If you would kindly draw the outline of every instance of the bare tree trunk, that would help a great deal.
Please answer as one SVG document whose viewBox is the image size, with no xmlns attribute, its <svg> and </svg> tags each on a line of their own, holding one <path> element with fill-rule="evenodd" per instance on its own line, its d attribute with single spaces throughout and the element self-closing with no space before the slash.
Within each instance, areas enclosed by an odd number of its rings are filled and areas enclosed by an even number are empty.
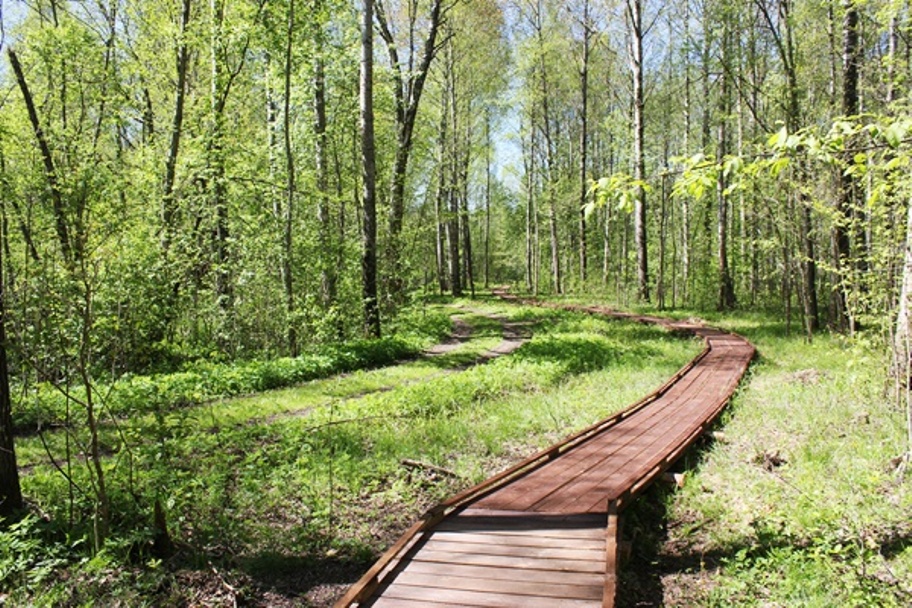
<svg viewBox="0 0 912 608">
<path fill-rule="evenodd" d="M 293 58 L 293 42 L 295 26 L 295 0 L 288 0 L 285 56 L 283 122 L 286 169 L 286 200 L 284 213 L 282 270 L 287 319 L 287 344 L 292 358 L 298 355 L 297 333 L 294 319 L 296 306 L 295 302 L 293 276 L 293 225 L 296 189 L 296 171 L 291 131 L 291 78 Z M 322 117 L 324 129 L 320 131 L 320 107 L 322 90 L 319 76 L 315 93 L 317 109 L 317 153 L 318 187 L 321 196 L 319 206 L 321 225 L 321 237 L 325 236 L 325 230 L 328 230 L 328 221 L 325 217 L 326 164 L 324 155 L 325 143 L 325 110 Z M 321 245 L 321 256 L 328 252 L 324 241 Z M 322 69 L 321 59 L 318 59 L 318 74 Z M 321 268 L 327 267 L 325 261 L 321 261 Z"/>
<path fill-rule="evenodd" d="M 841 331 L 851 330 L 852 316 L 849 312 L 847 299 L 846 284 L 850 270 L 851 244 L 850 234 L 857 195 L 854 176 L 842 172 L 840 179 L 840 196 L 838 206 L 839 217 L 837 217 L 833 231 L 834 261 L 836 269 L 837 283 L 833 291 L 834 324 Z M 853 0 L 842 0 L 845 11 L 843 26 L 843 115 L 854 116 L 858 114 L 859 107 L 858 88 L 859 83 L 858 64 L 859 33 L 858 28 L 858 11 Z"/>
<path fill-rule="evenodd" d="M 373 4 L 371 0 L 364 0 L 362 11 L 361 36 L 360 99 L 362 194 L 362 294 L 364 310 L 364 327 L 366 336 L 380 338 L 381 331 L 377 283 L 377 234 L 376 211 L 376 171 L 373 96 Z"/>
<path fill-rule="evenodd" d="M 436 228 L 435 233 L 436 267 L 440 293 L 444 293 L 448 288 L 448 275 L 446 239 L 447 223 L 444 216 L 448 212 L 447 185 L 447 131 L 449 107 L 449 95 L 443 95 L 443 106 L 441 112 L 438 140 L 437 192 L 435 198 L 435 212 Z"/>
<path fill-rule="evenodd" d="M 718 215 L 717 233 L 719 246 L 718 255 L 718 263 L 720 295 L 718 305 L 721 310 L 729 310 L 735 307 L 735 296 L 733 280 L 730 273 L 728 249 L 728 225 L 729 203 L 725 173 L 721 169 L 718 173 L 717 189 Z M 720 81 L 718 140 L 718 162 L 723 163 L 729 152 L 727 124 L 730 107 L 730 87 L 727 62 L 729 41 L 730 37 L 729 25 L 726 19 L 723 29 L 721 44 L 721 60 L 722 66 Z"/>
<path fill-rule="evenodd" d="M 210 205 L 215 217 L 214 245 L 215 261 L 215 292 L 218 307 L 222 315 L 218 340 L 225 348 L 228 332 L 229 316 L 233 307 L 233 294 L 229 264 L 229 235 L 225 145 L 225 112 L 230 84 L 230 77 L 223 59 L 219 56 L 223 47 L 224 11 L 224 0 L 210 0 L 211 23 L 210 30 L 210 66 L 211 76 L 209 140 L 207 146 L 207 169 L 210 193 Z"/>
<path fill-rule="evenodd" d="M 461 225 L 462 215 L 460 201 L 460 179 L 462 172 L 459 156 L 459 113 L 455 67 L 455 62 L 452 43 L 445 46 L 445 83 L 448 100 L 448 128 L 451 132 L 449 140 L 449 151 L 447 159 L 449 178 L 447 182 L 447 197 L 449 208 L 449 216 L 447 224 L 447 241 L 449 253 L 450 273 L 450 284 L 452 295 L 461 297 L 465 281 L 465 269 L 460 256 Z"/>
<path fill-rule="evenodd" d="M 659 259 L 656 290 L 656 299 L 659 310 L 664 310 L 665 306 L 665 268 L 666 248 L 667 204 L 668 195 L 667 188 L 667 175 L 663 174 L 661 180 L 661 203 L 659 223 Z"/>
<path fill-rule="evenodd" d="M 395 38 L 381 0 L 375 0 L 379 32 L 385 43 L 393 72 L 394 84 L 393 90 L 396 106 L 396 148 L 390 194 L 389 241 L 387 254 L 389 263 L 390 283 L 389 288 L 392 295 L 398 298 L 403 287 L 400 262 L 401 248 L 400 240 L 405 208 L 405 186 L 408 164 L 412 149 L 414 129 L 416 123 L 419 105 L 431 64 L 438 49 L 437 38 L 444 12 L 442 0 L 432 0 L 428 22 L 427 36 L 421 46 L 421 54 L 416 66 L 413 54 L 417 52 L 419 46 L 413 38 L 417 16 L 416 12 L 417 2 L 409 2 L 409 55 L 407 65 L 403 65 Z"/>
<path fill-rule="evenodd" d="M 33 99 L 20 63 L 13 47 L 8 47 L 7 52 L 21 93 L 27 109 L 28 114 L 39 148 L 45 169 L 45 176 L 47 180 L 51 196 L 56 231 L 63 259 L 68 268 L 73 272 L 75 259 L 69 231 L 69 223 L 66 216 L 64 198 L 60 187 L 58 171 L 48 142 L 41 125 Z"/>
<path fill-rule="evenodd" d="M 475 298 L 474 272 L 472 256 L 470 218 L 468 208 L 468 199 L 467 176 L 464 175 L 463 178 L 460 215 L 463 246 L 465 277 L 464 285 L 468 287 L 471 297 Z M 467 173 L 467 164 L 465 170 Z"/>
<path fill-rule="evenodd" d="M 690 261 L 690 209 L 688 197 L 681 197 L 681 228 L 682 302 L 686 304 L 689 298 Z M 685 154 L 691 154 L 690 135 L 692 124 L 692 83 L 690 53 L 685 51 L 684 64 L 684 124 L 683 145 Z M 684 39 L 685 49 L 689 49 L 692 43 L 690 31 L 690 2 L 685 2 L 684 27 Z"/>
<path fill-rule="evenodd" d="M 630 37 L 629 46 L 629 57 L 633 83 L 633 122 L 634 148 L 633 152 L 634 178 L 640 181 L 645 181 L 644 101 L 643 30 L 642 0 L 626 0 L 627 18 Z M 648 267 L 647 214 L 646 193 L 644 188 L 638 187 L 634 207 L 634 237 L 637 259 L 637 298 L 645 303 L 650 300 Z"/>
<path fill-rule="evenodd" d="M 588 262 L 587 241 L 586 216 L 584 209 L 586 205 L 588 189 L 587 178 L 588 152 L 588 114 L 590 45 L 592 33 L 589 10 L 590 9 L 589 0 L 584 0 L 583 29 L 583 53 L 580 77 L 581 98 L 580 139 L 580 193 L 578 217 L 579 243 L 579 267 L 581 287 L 584 287 L 587 279 L 587 270 Z"/>
<path fill-rule="evenodd" d="M 449 213 L 450 216 L 447 222 L 447 230 L 446 230 L 449 253 L 450 286 L 452 295 L 458 297 L 462 295 L 462 278 L 459 245 L 460 236 L 459 225 L 459 221 L 460 211 L 458 197 L 454 186 L 450 185 L 448 189 Z"/>
<path fill-rule="evenodd" d="M 326 84 L 324 62 L 324 27 L 321 21 L 316 26 L 315 39 L 316 49 L 314 64 L 314 110 L 315 156 L 318 205 L 317 210 L 319 229 L 319 242 L 322 258 L 320 262 L 321 288 L 321 302 L 324 309 L 328 309 L 335 303 L 336 297 L 337 270 L 333 253 L 337 247 L 333 238 L 333 228 L 330 210 L 329 189 L 329 174 L 327 156 Z M 318 0 L 315 11 L 318 15 L 322 12 L 323 0 Z"/>
<path fill-rule="evenodd" d="M 485 197 L 484 240 L 483 244 L 484 252 L 484 288 L 489 289 L 490 257 L 490 238 L 491 216 L 492 178 L 492 143 L 490 131 L 490 110 L 486 109 L 486 116 L 485 128 L 486 140 L 486 180 Z"/>
<path fill-rule="evenodd" d="M 176 177 L 176 168 L 183 129 L 183 122 L 186 91 L 186 84 L 190 55 L 186 35 L 191 15 L 191 0 L 182 0 L 182 7 L 179 40 L 176 56 L 176 74 L 175 99 L 168 151 L 165 164 L 165 172 L 162 190 L 162 247 L 166 253 L 170 248 L 177 222 L 177 204 L 174 194 L 174 188 Z"/>
<path fill-rule="evenodd" d="M 533 287 L 533 262 L 534 258 L 533 249 L 534 245 L 533 236 L 533 228 L 535 215 L 534 178 L 534 131 L 530 136 L 530 140 L 529 148 L 524 155 L 526 183 L 527 192 L 526 193 L 525 217 L 526 221 L 525 246 L 525 268 L 526 284 L 527 290 L 532 291 Z"/>
<path fill-rule="evenodd" d="M 7 353 L 6 314 L 6 280 L 4 274 L 4 256 L 7 237 L 5 229 L 0 235 L 0 307 L 0 518 L 8 520 L 23 508 L 23 504 L 14 443 L 9 376 L 9 367 Z"/>
<path fill-rule="evenodd" d="M 892 371 L 899 388 L 899 394 L 904 397 L 907 421 L 907 452 L 905 460 L 907 467 L 912 453 L 912 393 L 912 335 L 912 201 L 909 201 L 907 212 L 907 223 L 900 295 L 895 326 Z"/>
<path fill-rule="evenodd" d="M 561 270 L 557 223 L 556 196 L 554 192 L 553 185 L 549 185 L 548 201 L 549 201 L 549 227 L 551 262 L 551 270 L 554 293 L 559 294 L 563 293 L 562 278 Z"/>
</svg>

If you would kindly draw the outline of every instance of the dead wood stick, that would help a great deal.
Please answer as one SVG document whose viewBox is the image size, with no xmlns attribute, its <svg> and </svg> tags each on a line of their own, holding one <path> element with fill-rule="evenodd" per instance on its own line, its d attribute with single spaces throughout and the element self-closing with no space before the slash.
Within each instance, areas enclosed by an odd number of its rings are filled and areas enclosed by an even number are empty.
<svg viewBox="0 0 912 608">
<path fill-rule="evenodd" d="M 401 464 L 409 468 L 431 471 L 452 478 L 460 478 L 460 475 L 448 469 L 431 464 L 410 459 L 401 459 Z"/>
</svg>

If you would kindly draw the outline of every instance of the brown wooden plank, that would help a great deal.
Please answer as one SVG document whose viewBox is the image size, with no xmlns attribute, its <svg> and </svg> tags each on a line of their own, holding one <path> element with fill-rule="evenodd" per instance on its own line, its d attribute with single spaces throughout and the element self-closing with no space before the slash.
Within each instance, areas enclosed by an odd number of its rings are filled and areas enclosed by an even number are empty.
<svg viewBox="0 0 912 608">
<path fill-rule="evenodd" d="M 588 514 L 534 513 L 523 511 L 510 511 L 467 508 L 461 512 L 441 522 L 435 529 L 445 531 L 494 532 L 502 534 L 524 534 L 531 531 L 544 536 L 564 538 L 584 538 L 600 539 L 606 521 L 604 516 Z"/>
<path fill-rule="evenodd" d="M 391 585 L 384 593 L 385 597 L 413 600 L 459 604 L 466 607 L 489 608 L 596 608 L 601 605 L 600 601 L 546 597 L 537 597 L 525 595 L 512 595 L 507 593 L 495 594 L 480 592 L 419 587 L 403 585 Z"/>
<path fill-rule="evenodd" d="M 460 553 L 442 551 L 422 550 L 413 557 L 411 561 L 433 562 L 451 564 L 461 564 L 492 567 L 543 570 L 554 572 L 594 572 L 601 573 L 604 569 L 604 559 L 593 560 L 585 559 L 579 560 L 552 558 L 537 558 L 531 557 Z"/>
<path fill-rule="evenodd" d="M 400 598 L 382 597 L 378 597 L 371 602 L 363 604 L 361 608 L 465 608 L 464 604 L 443 603 L 425 599 L 423 600 L 415 600 Z"/>
<path fill-rule="evenodd" d="M 437 551 L 458 554 L 470 553 L 482 555 L 528 557 L 548 559 L 585 560 L 599 560 L 604 550 L 603 546 L 596 548 L 577 548 L 573 546 L 566 548 L 559 546 L 518 546 L 510 544 L 498 544 L 444 541 L 431 537 L 420 551 Z"/>
<path fill-rule="evenodd" d="M 517 568 L 476 566 L 461 564 L 411 561 L 404 571 L 441 576 L 454 576 L 493 580 L 513 580 L 530 577 L 539 582 L 546 583 L 561 583 L 571 585 L 601 585 L 604 577 L 599 572 L 575 572 L 522 569 Z"/>
<path fill-rule="evenodd" d="M 658 390 L 623 414 L 597 424 L 560 449 L 548 448 L 518 467 L 443 503 L 441 513 L 472 503 L 462 512 L 443 518 L 395 568 L 389 563 L 379 589 L 385 596 L 375 606 L 481 607 L 596 606 L 608 601 L 606 570 L 612 573 L 617 551 L 616 529 L 618 502 L 608 518 L 606 499 L 617 495 L 626 497 L 660 473 L 717 416 L 744 373 L 755 350 L 744 339 L 716 329 L 637 315 L 614 315 L 675 329 L 691 331 L 705 340 L 705 350 Z M 601 578 L 602 595 L 593 592 L 595 578 Z M 591 510 L 598 515 L 587 520 L 580 510 Z"/>
<path fill-rule="evenodd" d="M 420 573 L 407 570 L 398 576 L 393 584 L 432 588 L 481 592 L 491 594 L 501 594 L 525 596 L 591 600 L 601 600 L 603 593 L 603 584 L 599 583 L 587 585 L 573 585 L 565 583 L 548 583 L 535 580 L 532 576 L 518 579 L 505 579 L 495 580 L 482 578 Z"/>
<path fill-rule="evenodd" d="M 608 443 L 600 437 L 589 441 L 594 446 L 584 454 L 589 460 L 577 460 L 572 468 L 567 467 L 564 457 L 543 466 L 531 474 L 517 480 L 506 489 L 491 495 L 477 504 L 504 508 L 522 508 L 539 511 L 559 512 L 572 511 L 574 504 L 594 488 L 587 488 L 581 492 L 576 492 L 572 488 L 594 472 L 600 479 L 614 475 L 616 470 L 628 462 L 643 449 L 639 442 L 648 441 L 649 446 L 668 430 L 678 425 L 676 418 L 663 409 L 657 409 L 650 414 L 638 413 L 616 426 L 611 436 L 625 435 L 622 440 Z M 674 401 L 684 403 L 688 397 L 684 395 L 673 395 Z M 556 503 L 563 506 L 549 506 L 548 499 L 559 495 Z M 610 497 L 599 494 L 598 500 L 605 502 Z M 612 464 L 612 460 L 620 457 L 622 462 Z"/>
<path fill-rule="evenodd" d="M 561 494 L 552 496 L 534 505 L 533 509 L 548 511 L 603 511 L 607 500 L 617 499 L 638 480 L 654 469 L 666 455 L 693 433 L 695 427 L 670 424 L 661 427 L 664 433 L 652 433 L 648 436 L 643 436 L 643 444 L 635 444 L 617 453 L 610 459 L 604 462 L 602 468 L 592 470 L 590 474 L 580 475 L 563 487 Z"/>
<path fill-rule="evenodd" d="M 608 515 L 608 521 L 606 529 L 606 550 L 604 583 L 603 588 L 602 608 L 614 608 L 617 590 L 618 552 L 619 535 L 617 502 L 612 501 L 607 505 Z"/>
<path fill-rule="evenodd" d="M 604 540 L 596 538 L 563 538 L 541 535 L 538 530 L 532 530 L 521 533 L 505 534 L 489 532 L 441 531 L 435 530 L 432 537 L 435 541 L 456 542 L 480 544 L 507 545 L 518 547 L 543 548 L 552 547 L 572 547 L 576 549 L 599 550 L 604 549 Z"/>
</svg>

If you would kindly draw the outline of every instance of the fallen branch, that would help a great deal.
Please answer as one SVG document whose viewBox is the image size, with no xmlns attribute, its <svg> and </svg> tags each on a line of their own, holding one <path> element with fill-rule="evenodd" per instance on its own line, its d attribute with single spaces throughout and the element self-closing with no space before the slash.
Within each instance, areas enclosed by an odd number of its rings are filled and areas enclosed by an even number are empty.
<svg viewBox="0 0 912 608">
<path fill-rule="evenodd" d="M 399 463 L 408 468 L 429 471 L 448 477 L 456 479 L 462 478 L 461 476 L 453 471 L 439 466 L 410 459 L 402 459 Z"/>
</svg>

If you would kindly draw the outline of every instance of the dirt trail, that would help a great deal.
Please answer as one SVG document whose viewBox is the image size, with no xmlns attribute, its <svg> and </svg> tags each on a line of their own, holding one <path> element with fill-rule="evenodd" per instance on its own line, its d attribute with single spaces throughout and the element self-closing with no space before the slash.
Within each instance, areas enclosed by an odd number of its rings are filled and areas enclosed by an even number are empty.
<svg viewBox="0 0 912 608">
<path fill-rule="evenodd" d="M 400 387 L 429 381 L 444 375 L 460 372 L 512 353 L 531 338 L 530 322 L 510 322 L 503 316 L 472 308 L 460 308 L 459 312 L 453 315 L 453 331 L 444 341 L 425 349 L 421 356 L 427 358 L 434 358 L 451 354 L 463 345 L 473 339 L 474 330 L 470 324 L 454 315 L 457 314 L 470 313 L 497 321 L 501 326 L 503 338 L 499 344 L 483 352 L 473 360 L 443 368 L 428 376 L 384 386 L 345 397 L 341 401 L 348 401 L 365 397 L 370 394 L 383 393 Z M 284 418 L 306 417 L 317 408 L 328 406 L 334 399 L 330 399 L 324 404 L 273 414 L 263 419 L 250 419 L 247 424 L 264 422 L 271 423 Z"/>
<path fill-rule="evenodd" d="M 531 338 L 531 322 L 519 322 L 509 321 L 501 315 L 472 308 L 461 308 L 459 312 L 466 312 L 496 321 L 501 325 L 503 339 L 498 345 L 480 354 L 476 360 L 469 364 L 455 367 L 448 371 L 461 371 L 469 367 L 487 362 L 505 355 L 511 354 Z M 426 350 L 424 355 L 433 357 L 452 352 L 465 342 L 471 339 L 472 329 L 465 321 L 454 317 L 454 329 L 450 337 L 445 341 Z"/>
</svg>

